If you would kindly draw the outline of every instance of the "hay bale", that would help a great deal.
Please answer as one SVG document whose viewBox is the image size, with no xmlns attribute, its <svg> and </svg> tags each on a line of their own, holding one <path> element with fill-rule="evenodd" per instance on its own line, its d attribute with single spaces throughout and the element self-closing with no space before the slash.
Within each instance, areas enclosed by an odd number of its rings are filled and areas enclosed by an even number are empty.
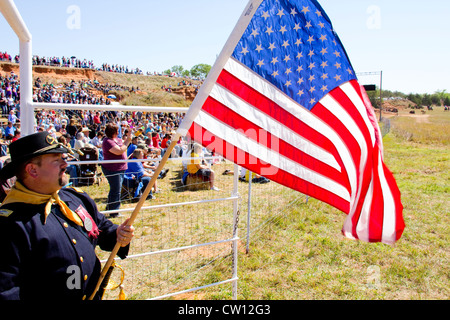
<svg viewBox="0 0 450 320">
<path fill-rule="evenodd" d="M 210 185 L 209 181 L 205 181 L 200 177 L 192 175 L 188 175 L 186 179 L 186 188 L 191 191 L 203 190 L 207 190 L 210 189 Z"/>
</svg>

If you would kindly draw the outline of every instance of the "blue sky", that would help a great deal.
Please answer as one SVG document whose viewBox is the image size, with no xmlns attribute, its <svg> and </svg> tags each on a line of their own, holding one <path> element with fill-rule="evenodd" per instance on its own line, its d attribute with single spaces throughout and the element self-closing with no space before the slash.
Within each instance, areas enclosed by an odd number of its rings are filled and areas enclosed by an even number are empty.
<svg viewBox="0 0 450 320">
<path fill-rule="evenodd" d="M 131 68 L 140 67 L 144 72 L 162 71 L 180 64 L 187 70 L 199 63 L 213 64 L 247 4 L 248 0 L 174 0 L 170 1 L 152 0 L 105 1 L 101 0 L 42 0 L 38 1 L 14 0 L 33 37 L 33 53 L 42 56 L 74 56 L 91 60 L 98 66 L 104 63 L 127 65 Z M 438 90 L 450 90 L 450 18 L 450 1 L 436 0 L 420 1 L 414 0 L 318 0 L 332 21 L 357 73 L 383 70 L 383 88 L 408 93 L 432 93 Z M 0 50 L 15 54 L 19 52 L 18 39 L 0 15 Z M 373 83 L 379 84 L 379 76 L 360 76 L 360 82 L 364 84 Z"/>
</svg>

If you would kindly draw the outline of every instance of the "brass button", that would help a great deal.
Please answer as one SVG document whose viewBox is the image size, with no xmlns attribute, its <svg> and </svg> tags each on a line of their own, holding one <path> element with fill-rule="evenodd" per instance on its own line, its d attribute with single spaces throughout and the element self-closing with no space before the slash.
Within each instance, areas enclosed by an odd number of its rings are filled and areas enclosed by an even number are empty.
<svg viewBox="0 0 450 320">
<path fill-rule="evenodd" d="M 84 277 L 85 282 L 88 278 L 88 276 L 86 274 Z"/>
<path fill-rule="evenodd" d="M 75 245 L 77 243 L 76 239 L 72 239 L 72 241 Z"/>
<path fill-rule="evenodd" d="M 84 259 L 81 255 L 80 260 L 82 262 L 84 262 Z"/>
<path fill-rule="evenodd" d="M 66 228 L 68 228 L 68 224 L 65 222 L 64 221 L 63 226 Z"/>
</svg>

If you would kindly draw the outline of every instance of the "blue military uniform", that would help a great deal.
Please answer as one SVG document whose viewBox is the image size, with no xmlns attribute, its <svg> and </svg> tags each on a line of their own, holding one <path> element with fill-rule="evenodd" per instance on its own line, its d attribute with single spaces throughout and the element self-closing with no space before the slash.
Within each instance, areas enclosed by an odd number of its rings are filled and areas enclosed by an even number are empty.
<svg viewBox="0 0 450 320">
<path fill-rule="evenodd" d="M 118 226 L 112 223 L 99 212 L 93 200 L 85 193 L 78 189 L 72 188 L 62 188 L 59 193 L 60 199 L 65 202 L 72 211 L 84 207 L 100 230 L 97 238 L 88 233 L 85 227 L 76 224 L 70 220 L 62 213 L 57 205 L 53 205 L 47 219 L 44 214 L 45 204 L 10 203 L 2 206 L 0 210 L 0 300 L 35 300 L 44 299 L 52 301 L 57 300 L 80 300 L 90 296 L 96 286 L 101 270 L 101 264 L 95 252 L 97 244 L 102 250 L 111 251 L 114 247 L 117 240 L 116 230 Z M 117 255 L 123 259 L 128 253 L 129 246 L 120 249 Z"/>
</svg>

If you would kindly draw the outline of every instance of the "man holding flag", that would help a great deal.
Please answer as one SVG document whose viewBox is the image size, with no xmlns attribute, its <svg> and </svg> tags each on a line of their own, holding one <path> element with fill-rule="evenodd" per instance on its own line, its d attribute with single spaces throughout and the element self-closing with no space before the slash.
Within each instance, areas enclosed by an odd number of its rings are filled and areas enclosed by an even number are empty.
<svg viewBox="0 0 450 320">
<path fill-rule="evenodd" d="M 69 151 L 46 132 L 39 132 L 22 138 L 10 144 L 11 162 L 4 166 L 0 172 L 0 177 L 4 180 L 16 175 L 17 181 L 4 200 L 0 209 L 0 251 L 2 255 L 0 262 L 0 300 L 27 300 L 39 301 L 45 299 L 50 301 L 61 300 L 71 301 L 86 299 L 94 290 L 100 275 L 101 265 L 95 251 L 97 245 L 104 250 L 112 250 L 115 245 L 120 246 L 119 256 L 123 258 L 127 257 L 130 242 L 134 235 L 134 228 L 125 222 L 119 226 L 114 224 L 98 211 L 96 204 L 85 192 L 77 188 L 66 188 L 68 178 L 65 173 L 67 165 L 63 155 Z M 100 299 L 102 295 L 97 295 L 95 299 Z"/>
</svg>

